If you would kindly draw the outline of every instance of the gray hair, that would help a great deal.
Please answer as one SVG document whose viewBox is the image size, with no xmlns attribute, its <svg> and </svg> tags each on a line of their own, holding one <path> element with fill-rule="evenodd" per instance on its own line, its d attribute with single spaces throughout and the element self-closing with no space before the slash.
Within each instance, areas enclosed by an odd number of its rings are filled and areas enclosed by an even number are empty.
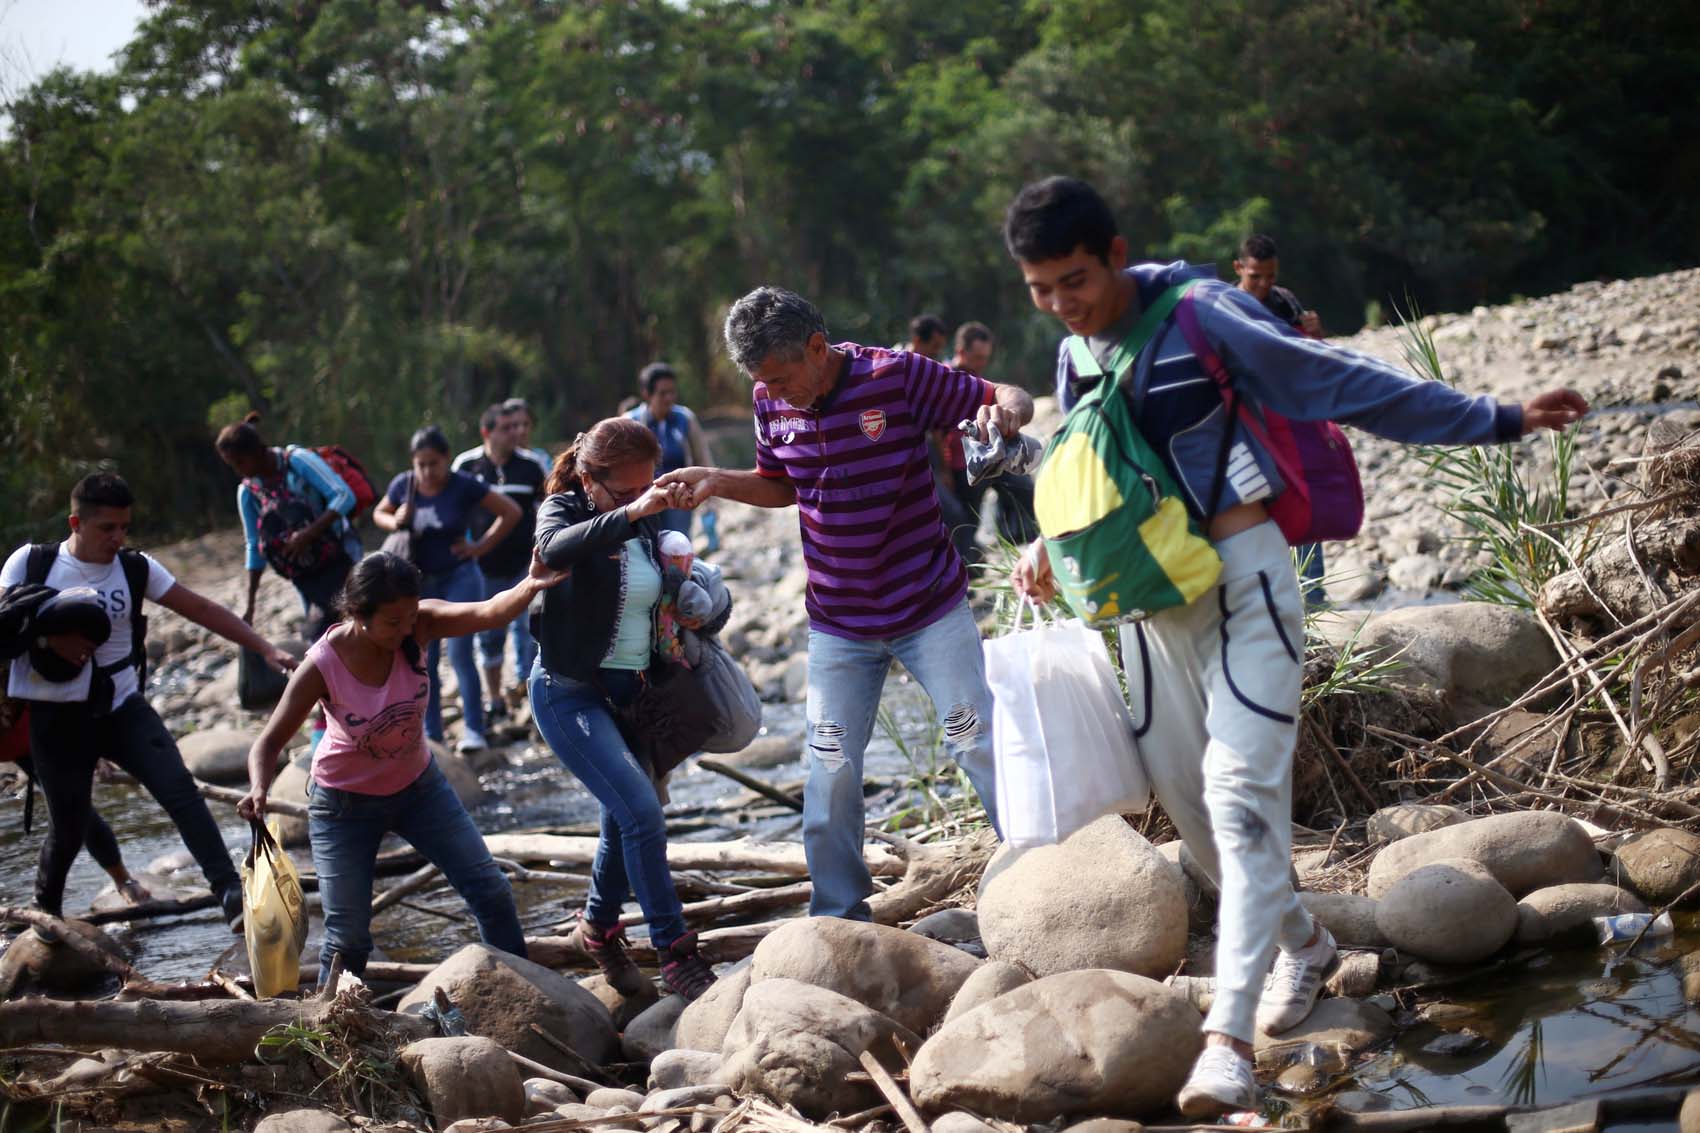
<svg viewBox="0 0 1700 1133">
<path fill-rule="evenodd" d="M 727 349 L 734 363 L 749 374 L 771 357 L 791 362 L 803 356 L 805 346 L 814 333 L 826 334 L 827 328 L 820 311 L 801 296 L 784 288 L 764 286 L 752 291 L 737 301 L 728 313 L 724 328 Z"/>
</svg>

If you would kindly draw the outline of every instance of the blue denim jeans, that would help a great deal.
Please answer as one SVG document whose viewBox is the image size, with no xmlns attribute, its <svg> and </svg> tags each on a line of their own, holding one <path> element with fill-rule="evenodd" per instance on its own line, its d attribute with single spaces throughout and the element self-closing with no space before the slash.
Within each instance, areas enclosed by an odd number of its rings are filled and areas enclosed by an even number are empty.
<svg viewBox="0 0 1700 1133">
<path fill-rule="evenodd" d="M 474 635 L 446 639 L 450 663 L 456 675 L 465 727 L 471 731 L 483 733 L 481 676 L 476 661 Z M 478 602 L 484 599 L 483 578 L 474 562 L 466 561 L 448 573 L 423 575 L 421 585 L 421 598 L 460 602 Z M 429 694 L 424 731 L 429 738 L 440 741 L 443 737 L 440 684 L 438 673 L 439 660 L 444 642 L 439 638 L 427 646 L 426 665 L 429 681 Z"/>
<path fill-rule="evenodd" d="M 813 888 L 810 913 L 866 920 L 871 915 L 866 901 L 873 881 L 864 861 L 863 756 L 875 722 L 886 675 L 895 657 L 927 691 L 944 731 L 947 751 L 966 772 L 996 827 L 994 775 L 990 735 L 992 699 L 986 682 L 979 630 L 965 600 L 934 623 L 905 636 L 884 640 L 854 640 L 810 630 L 806 706 L 809 775 L 804 792 L 803 837 Z"/>
<path fill-rule="evenodd" d="M 326 981 L 333 954 L 342 953 L 344 969 L 357 975 L 364 970 L 372 948 L 370 925 L 375 860 L 383 837 L 392 832 L 408 842 L 438 869 L 467 903 L 485 943 L 524 958 L 527 952 L 509 882 L 492 858 L 478 829 L 434 760 L 410 785 L 389 796 L 369 795 L 325 787 L 312 780 L 309 787 L 309 838 L 324 913 L 325 933 L 320 955 L 320 983 Z"/>
<path fill-rule="evenodd" d="M 505 638 L 511 635 L 515 656 L 514 680 L 522 684 L 527 681 L 537 653 L 537 647 L 529 629 L 529 611 L 523 611 L 507 626 L 493 628 L 476 634 L 478 660 L 484 668 L 499 667 L 502 660 Z M 483 598 L 487 600 L 521 582 L 528 573 L 523 570 L 511 576 L 495 577 L 481 574 L 483 585 Z"/>
<path fill-rule="evenodd" d="M 542 735 L 566 769 L 579 779 L 601 805 L 601 831 L 593 864 L 585 917 L 596 926 L 614 925 L 628 896 L 633 893 L 647 919 L 651 943 L 661 951 L 685 933 L 682 911 L 668 865 L 665 820 L 653 782 L 630 751 L 610 713 L 607 695 L 593 684 L 566 679 L 548 671 L 539 660 L 528 684 L 532 713 Z M 610 692 L 624 701 L 636 691 L 635 674 L 603 670 Z"/>
</svg>

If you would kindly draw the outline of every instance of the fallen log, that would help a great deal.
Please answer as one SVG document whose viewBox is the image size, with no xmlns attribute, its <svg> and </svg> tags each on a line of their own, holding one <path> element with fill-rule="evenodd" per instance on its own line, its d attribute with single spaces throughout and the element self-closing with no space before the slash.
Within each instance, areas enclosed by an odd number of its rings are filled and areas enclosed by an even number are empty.
<svg viewBox="0 0 1700 1133">
<path fill-rule="evenodd" d="M 715 842 L 674 842 L 668 844 L 668 863 L 673 870 L 747 870 L 797 877 L 808 876 L 808 867 L 801 843 L 766 843 L 743 839 Z M 493 856 L 524 862 L 549 862 L 575 867 L 589 867 L 594 859 L 598 838 L 528 834 L 488 834 L 484 840 Z M 871 873 L 877 876 L 900 876 L 906 871 L 902 857 L 882 845 L 865 845 L 863 854 Z"/>
<path fill-rule="evenodd" d="M 86 923 L 96 925 L 118 922 L 129 922 L 161 918 L 196 912 L 219 907 L 219 900 L 211 892 L 194 897 L 178 900 L 153 900 L 122 908 L 90 913 L 79 919 Z"/>
<path fill-rule="evenodd" d="M 184 1053 L 209 1062 L 252 1061 L 256 1044 L 274 1027 L 291 1024 L 318 1030 L 335 1010 L 350 1010 L 331 1001 L 225 1000 L 183 1003 L 147 999 L 130 1001 L 68 1001 L 28 998 L 0 1004 L 0 1049 L 44 1042 Z M 419 1017 L 365 1009 L 373 1026 L 391 1028 L 399 1043 L 435 1034 L 434 1025 Z"/>
</svg>

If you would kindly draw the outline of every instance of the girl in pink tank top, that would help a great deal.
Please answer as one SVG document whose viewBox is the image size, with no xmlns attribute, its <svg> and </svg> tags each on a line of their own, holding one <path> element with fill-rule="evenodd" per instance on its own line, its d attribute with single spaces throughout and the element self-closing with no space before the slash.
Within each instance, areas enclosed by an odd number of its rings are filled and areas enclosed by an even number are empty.
<svg viewBox="0 0 1700 1133">
<path fill-rule="evenodd" d="M 309 838 L 319 881 L 326 928 L 319 961 L 322 985 L 336 956 L 351 975 L 363 971 L 372 948 L 370 929 L 373 876 L 378 845 L 388 833 L 401 836 L 435 865 L 466 901 L 486 944 L 524 957 L 525 942 L 507 878 L 493 860 L 475 824 L 432 759 L 422 730 L 430 685 L 421 657 L 429 642 L 503 626 L 523 614 L 534 596 L 567 576 L 535 561 L 527 579 L 488 600 L 472 604 L 420 599 L 420 572 L 405 559 L 381 552 L 364 558 L 349 574 L 340 601 L 342 621 L 309 649 L 250 754 L 250 790 L 237 807 L 250 820 L 262 817 L 280 753 L 318 702 L 326 708 L 327 730 L 314 756 L 309 797 Z"/>
<path fill-rule="evenodd" d="M 312 778 L 323 786 L 371 795 L 390 795 L 414 781 L 431 760 L 422 729 L 429 685 L 425 672 L 411 664 L 404 650 L 391 653 L 391 667 L 385 684 L 374 686 L 360 680 L 338 654 L 336 643 L 352 646 L 348 638 L 357 631 L 344 624 L 330 630 L 307 651 L 307 659 L 316 666 L 325 683 L 326 732 L 313 757 Z"/>
</svg>

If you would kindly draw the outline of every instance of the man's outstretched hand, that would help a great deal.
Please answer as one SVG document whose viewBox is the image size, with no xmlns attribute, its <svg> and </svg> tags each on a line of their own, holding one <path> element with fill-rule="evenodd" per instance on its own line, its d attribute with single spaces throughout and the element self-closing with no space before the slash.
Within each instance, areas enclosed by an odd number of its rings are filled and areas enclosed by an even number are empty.
<svg viewBox="0 0 1700 1133">
<path fill-rule="evenodd" d="M 1574 390 L 1566 388 L 1544 392 L 1523 405 L 1523 431 L 1525 435 L 1541 429 L 1560 430 L 1580 420 L 1587 412 L 1589 407 L 1585 398 Z"/>
</svg>

